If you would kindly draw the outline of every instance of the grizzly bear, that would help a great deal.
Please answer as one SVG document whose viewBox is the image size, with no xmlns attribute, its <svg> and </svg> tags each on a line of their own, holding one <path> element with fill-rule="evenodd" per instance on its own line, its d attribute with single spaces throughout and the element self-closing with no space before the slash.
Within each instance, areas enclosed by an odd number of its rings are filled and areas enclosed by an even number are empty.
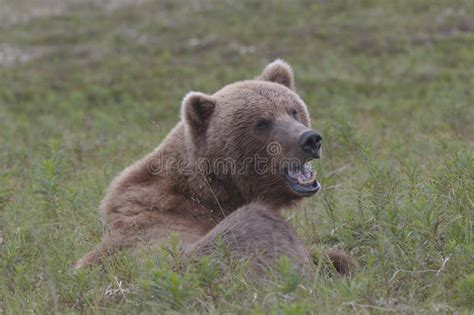
<svg viewBox="0 0 474 315">
<path fill-rule="evenodd" d="M 310 128 L 310 120 L 306 105 L 295 91 L 292 68 L 283 60 L 277 60 L 265 67 L 261 75 L 255 79 L 237 82 L 226 86 L 212 95 L 192 91 L 186 95 L 181 105 L 181 120 L 155 150 L 127 168 L 113 180 L 101 205 L 103 220 L 109 231 L 97 248 L 87 254 L 76 264 L 76 268 L 88 266 L 97 262 L 107 255 L 124 248 L 135 248 L 142 244 L 164 243 L 173 233 L 179 233 L 186 254 L 212 254 L 217 238 L 238 255 L 259 257 L 258 261 L 269 266 L 279 256 L 285 255 L 302 264 L 310 258 L 307 249 L 281 214 L 282 210 L 293 207 L 305 197 L 312 196 L 322 188 L 308 162 L 321 156 L 322 136 Z M 341 252 L 326 253 L 338 271 L 346 274 L 354 264 L 351 257 Z"/>
</svg>

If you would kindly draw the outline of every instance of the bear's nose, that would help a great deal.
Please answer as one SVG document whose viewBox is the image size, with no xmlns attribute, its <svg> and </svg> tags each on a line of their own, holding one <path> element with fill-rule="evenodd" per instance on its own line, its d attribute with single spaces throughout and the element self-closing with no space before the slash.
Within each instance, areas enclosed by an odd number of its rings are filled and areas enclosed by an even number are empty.
<svg viewBox="0 0 474 315">
<path fill-rule="evenodd" d="M 322 143 L 322 138 L 320 134 L 313 130 L 311 130 L 304 132 L 300 137 L 299 142 L 303 151 L 310 154 L 311 156 L 315 158 L 319 158 L 320 156 L 320 151 Z"/>
</svg>

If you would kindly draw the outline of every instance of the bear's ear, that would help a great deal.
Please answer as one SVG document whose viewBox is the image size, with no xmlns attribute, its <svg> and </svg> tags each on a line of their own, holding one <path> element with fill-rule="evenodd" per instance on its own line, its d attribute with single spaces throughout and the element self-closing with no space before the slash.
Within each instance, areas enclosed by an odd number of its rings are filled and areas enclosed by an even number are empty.
<svg viewBox="0 0 474 315">
<path fill-rule="evenodd" d="M 182 103 L 181 114 L 183 120 L 191 126 L 193 130 L 200 132 L 206 129 L 210 118 L 214 111 L 216 103 L 212 96 L 207 95 L 203 93 L 197 92 L 189 92 L 184 98 Z"/>
<path fill-rule="evenodd" d="M 281 84 L 289 88 L 294 90 L 295 86 L 294 85 L 294 78 L 292 69 L 290 65 L 281 59 L 278 59 L 273 62 L 267 65 L 258 79 L 266 81 L 269 81 Z"/>
</svg>

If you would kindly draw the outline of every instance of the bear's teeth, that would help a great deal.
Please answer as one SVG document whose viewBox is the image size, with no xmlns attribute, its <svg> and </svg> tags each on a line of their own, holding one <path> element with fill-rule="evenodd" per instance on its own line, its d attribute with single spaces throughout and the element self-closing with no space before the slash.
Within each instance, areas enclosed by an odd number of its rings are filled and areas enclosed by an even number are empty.
<svg viewBox="0 0 474 315">
<path fill-rule="evenodd" d="M 289 176 L 295 179 L 297 179 L 301 176 L 299 175 L 302 175 L 300 170 L 289 170 L 288 173 Z"/>
<path fill-rule="evenodd" d="M 297 182 L 298 180 L 298 184 L 303 185 L 311 184 L 312 183 L 316 180 L 316 175 L 314 171 L 311 175 L 310 179 L 306 180 L 301 179 L 301 177 L 298 177 Z"/>
<path fill-rule="evenodd" d="M 312 171 L 312 170 L 311 166 L 306 163 L 306 164 L 303 165 L 302 169 L 302 173 L 307 174 L 311 173 Z"/>
</svg>

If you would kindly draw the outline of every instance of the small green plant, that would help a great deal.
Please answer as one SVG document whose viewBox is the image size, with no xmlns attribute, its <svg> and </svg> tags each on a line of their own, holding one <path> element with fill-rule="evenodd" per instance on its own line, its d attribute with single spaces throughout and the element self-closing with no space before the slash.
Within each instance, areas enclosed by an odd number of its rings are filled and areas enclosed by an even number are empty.
<svg viewBox="0 0 474 315">
<path fill-rule="evenodd" d="M 218 303 L 219 298 L 222 294 L 222 290 L 220 288 L 218 284 L 218 279 L 222 273 L 218 263 L 215 259 L 213 259 L 209 256 L 201 257 L 195 265 L 195 270 L 197 281 L 200 286 L 204 287 L 208 294 L 216 305 L 217 301 Z"/>
<path fill-rule="evenodd" d="M 37 184 L 34 192 L 38 197 L 39 204 L 43 205 L 45 211 L 56 213 L 58 205 L 60 201 L 59 195 L 61 192 L 61 182 L 64 177 L 64 165 L 60 150 L 60 143 L 55 140 L 50 140 L 45 146 L 44 150 L 49 157 L 42 160 L 35 176 Z"/>
<path fill-rule="evenodd" d="M 163 249 L 168 253 L 174 267 L 174 269 L 179 270 L 182 266 L 183 250 L 182 250 L 180 238 L 179 234 L 174 233 L 170 236 L 168 244 L 164 245 L 163 244 Z"/>
<path fill-rule="evenodd" d="M 285 294 L 294 292 L 302 280 L 301 270 L 298 269 L 293 261 L 289 257 L 285 256 L 280 256 L 278 263 L 278 267 L 280 279 L 280 288 L 281 292 Z"/>
<path fill-rule="evenodd" d="M 457 285 L 459 293 L 459 299 L 461 303 L 469 307 L 473 307 L 474 309 L 474 273 L 465 276 L 460 280 L 458 281 Z"/>
<path fill-rule="evenodd" d="M 175 272 L 168 270 L 157 270 L 152 274 L 152 278 L 145 283 L 142 284 L 148 294 L 148 298 L 157 303 L 164 303 L 174 310 L 178 310 L 184 307 L 188 302 L 193 293 L 193 289 L 190 282 L 182 276 Z"/>
<path fill-rule="evenodd" d="M 11 195 L 11 190 L 6 187 L 6 183 L 5 185 L 7 175 L 5 174 L 0 174 L 0 214 L 1 214 L 6 206 L 9 199 Z"/>
</svg>

